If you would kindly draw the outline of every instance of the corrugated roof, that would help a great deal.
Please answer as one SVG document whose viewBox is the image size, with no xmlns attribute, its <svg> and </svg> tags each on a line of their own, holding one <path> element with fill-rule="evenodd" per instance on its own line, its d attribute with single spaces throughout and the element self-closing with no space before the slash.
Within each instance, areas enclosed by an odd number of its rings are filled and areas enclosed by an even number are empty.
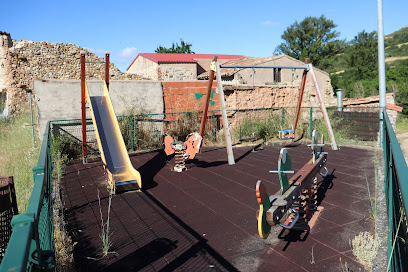
<svg viewBox="0 0 408 272">
<path fill-rule="evenodd" d="M 242 55 L 234 55 L 212 54 L 186 54 L 166 53 L 139 53 L 127 69 L 128 70 L 139 56 L 143 57 L 157 63 L 196 63 L 198 59 L 211 59 L 215 56 L 218 56 L 218 59 L 233 59 L 242 58 Z"/>
</svg>

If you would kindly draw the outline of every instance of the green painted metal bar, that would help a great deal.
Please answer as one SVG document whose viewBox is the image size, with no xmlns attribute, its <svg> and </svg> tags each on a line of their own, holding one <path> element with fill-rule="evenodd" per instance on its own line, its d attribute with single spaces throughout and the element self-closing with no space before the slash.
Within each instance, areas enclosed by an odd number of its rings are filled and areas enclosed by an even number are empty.
<svg viewBox="0 0 408 272">
<path fill-rule="evenodd" d="M 283 106 L 281 109 L 281 129 L 283 129 L 284 125 L 284 114 L 285 110 Z"/>
<path fill-rule="evenodd" d="M 213 136 L 214 142 L 218 141 L 216 139 L 216 132 L 215 117 L 215 113 L 213 109 L 212 113 L 213 129 Z"/>
<path fill-rule="evenodd" d="M 383 136 L 382 141 L 384 153 L 385 177 L 384 181 L 387 205 L 388 217 L 388 227 L 389 229 L 387 241 L 388 247 L 388 253 L 389 271 L 407 271 L 408 267 L 407 258 L 408 260 L 408 249 L 407 244 L 402 241 L 407 241 L 406 218 L 406 212 L 408 205 L 408 168 L 390 121 L 385 111 L 384 110 L 383 121 L 384 119 Z M 406 222 L 400 222 L 401 219 Z M 401 225 L 403 227 L 398 229 Z"/>
<path fill-rule="evenodd" d="M 41 268 L 43 263 L 39 263 L 40 257 L 47 253 L 47 256 L 53 257 L 54 247 L 52 213 L 52 171 L 51 142 L 50 123 L 48 123 L 46 129 L 43 140 L 37 165 L 33 169 L 34 184 L 30 199 L 28 204 L 26 213 L 14 216 L 11 223 L 13 230 L 6 252 L 0 267 L 0 271 L 25 271 L 35 263 Z M 39 233 L 39 225 L 42 225 L 41 233 Z M 52 266 L 51 271 L 56 270 Z"/>
<path fill-rule="evenodd" d="M 314 108 L 310 107 L 310 114 L 309 127 L 310 139 L 312 139 L 313 129 L 313 109 Z"/>
<path fill-rule="evenodd" d="M 34 217 L 33 215 L 21 214 L 13 217 L 12 221 L 12 225 L 13 231 L 6 251 L 0 267 L 0 272 L 17 271 L 27 271 L 28 258 L 30 253 L 30 247 L 33 235 Z"/>
<path fill-rule="evenodd" d="M 130 139 L 131 151 L 134 151 L 134 141 L 133 136 L 134 138 L 133 123 L 133 116 L 131 116 L 133 115 L 129 116 L 129 129 Z"/>
</svg>

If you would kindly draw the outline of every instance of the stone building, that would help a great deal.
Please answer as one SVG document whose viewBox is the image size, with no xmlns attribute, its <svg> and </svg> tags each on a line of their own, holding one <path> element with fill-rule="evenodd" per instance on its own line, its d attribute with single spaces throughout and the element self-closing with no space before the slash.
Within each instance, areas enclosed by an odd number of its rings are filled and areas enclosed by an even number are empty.
<svg viewBox="0 0 408 272">
<path fill-rule="evenodd" d="M 230 90 L 238 89 L 257 90 L 257 94 L 261 90 L 279 90 L 276 97 L 281 97 L 285 99 L 285 103 L 279 103 L 279 106 L 291 106 L 295 105 L 302 76 L 303 69 L 281 69 L 263 68 L 259 69 L 243 68 L 221 68 L 221 73 L 222 79 L 225 85 L 229 85 Z M 304 66 L 304 63 L 286 55 L 278 55 L 262 58 L 244 57 L 239 59 L 235 59 L 225 62 L 224 65 L 245 65 L 268 66 Z M 335 102 L 334 94 L 329 74 L 319 69 L 315 68 L 314 69 L 318 84 L 324 100 L 326 104 Z M 307 78 L 302 106 L 318 106 L 318 102 L 316 98 L 316 92 L 309 72 Z M 208 79 L 209 71 L 199 75 L 198 79 L 204 80 Z M 286 94 L 286 90 L 292 90 Z"/>
<path fill-rule="evenodd" d="M 175 81 L 196 80 L 197 76 L 209 70 L 211 61 L 215 54 L 184 54 L 162 53 L 139 53 L 127 69 L 127 74 L 136 74 L 145 78 L 163 81 Z M 219 63 L 224 63 L 232 59 L 238 59 L 244 57 L 240 55 L 217 55 Z"/>
<path fill-rule="evenodd" d="M 73 44 L 41 41 L 13 40 L 9 33 L 0 31 L 0 115 L 4 117 L 9 114 L 13 114 L 20 111 L 27 103 L 28 96 L 26 91 L 33 91 L 33 79 L 80 79 L 80 52 L 85 50 L 87 60 L 96 61 L 104 60 L 85 49 Z M 87 79 L 103 79 L 105 66 L 102 64 L 87 64 Z M 127 79 L 143 79 L 139 76 L 120 72 L 112 62 L 110 65 L 110 78 L 118 80 Z"/>
</svg>

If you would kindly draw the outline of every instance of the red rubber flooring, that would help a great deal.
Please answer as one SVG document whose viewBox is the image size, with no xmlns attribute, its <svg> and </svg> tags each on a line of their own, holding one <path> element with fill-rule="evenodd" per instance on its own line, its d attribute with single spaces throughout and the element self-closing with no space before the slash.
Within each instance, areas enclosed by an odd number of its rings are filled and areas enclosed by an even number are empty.
<svg viewBox="0 0 408 272">
<path fill-rule="evenodd" d="M 276 169 L 280 146 L 266 146 L 261 150 L 253 152 L 251 147 L 234 147 L 235 165 L 228 165 L 226 149 L 207 148 L 188 165 L 189 170 L 182 173 L 171 172 L 174 159 L 167 164 L 164 152 L 154 152 L 130 156 L 134 167 L 140 171 L 145 188 L 143 192 L 129 192 L 113 195 L 110 216 L 110 224 L 112 249 L 115 253 L 102 258 L 101 219 L 98 197 L 99 189 L 102 214 L 106 223 L 108 204 L 108 193 L 101 162 L 97 161 L 84 165 L 80 161 L 74 162 L 66 167 L 62 185 L 62 192 L 69 232 L 76 243 L 74 250 L 75 263 L 80 271 L 289 271 L 345 271 L 345 264 L 352 271 L 365 271 L 353 256 L 349 241 L 362 231 L 371 231 L 373 227 L 367 189 L 367 180 L 370 184 L 371 193 L 374 197 L 374 151 L 344 147 L 337 151 L 329 151 L 327 166 L 330 174 L 325 178 L 317 175 L 321 184 L 318 190 L 318 204 L 324 209 L 310 233 L 284 230 L 276 226 L 266 241 L 258 237 L 257 230 L 255 184 L 258 179 L 264 181 L 270 194 L 277 192 L 280 186 L 277 174 L 269 174 L 267 170 Z M 293 169 L 297 170 L 311 158 L 310 150 L 302 145 L 288 149 Z"/>
</svg>

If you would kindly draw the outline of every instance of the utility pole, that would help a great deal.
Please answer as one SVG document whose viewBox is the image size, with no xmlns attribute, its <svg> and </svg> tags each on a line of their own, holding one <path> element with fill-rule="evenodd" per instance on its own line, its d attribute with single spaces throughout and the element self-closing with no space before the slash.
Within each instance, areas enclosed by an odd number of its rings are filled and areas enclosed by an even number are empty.
<svg viewBox="0 0 408 272">
<path fill-rule="evenodd" d="M 380 134 L 380 139 L 379 144 L 382 144 L 383 137 L 384 117 L 384 113 L 386 109 L 386 85 L 385 62 L 384 42 L 383 19 L 383 9 L 382 0 L 377 0 L 377 5 L 378 27 L 378 63 L 379 81 L 379 85 L 380 119 L 380 128 L 379 126 Z"/>
</svg>

